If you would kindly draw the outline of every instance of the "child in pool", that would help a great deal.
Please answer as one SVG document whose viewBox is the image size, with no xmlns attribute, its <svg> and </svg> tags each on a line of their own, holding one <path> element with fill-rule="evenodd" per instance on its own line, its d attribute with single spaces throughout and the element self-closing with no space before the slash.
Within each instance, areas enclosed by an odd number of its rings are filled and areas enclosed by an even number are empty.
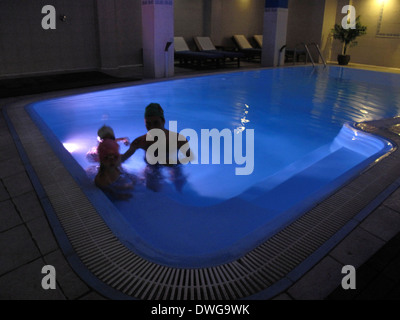
<svg viewBox="0 0 400 320">
<path fill-rule="evenodd" d="M 101 189 L 113 200 L 124 200 L 132 197 L 132 193 L 135 183 L 135 177 L 124 171 L 121 166 L 121 156 L 119 152 L 119 145 L 115 140 L 109 139 L 104 139 L 97 148 L 100 162 L 100 166 L 97 174 L 94 180 L 97 187 Z"/>
<path fill-rule="evenodd" d="M 115 141 L 118 142 L 123 142 L 127 147 L 129 144 L 129 139 L 125 137 L 121 138 L 115 138 L 115 135 L 113 129 L 108 126 L 104 125 L 97 131 L 98 139 L 99 143 L 100 143 L 106 139 L 110 139 Z M 99 162 L 99 158 L 97 150 L 97 146 L 91 149 L 86 155 L 87 160 L 91 162 Z"/>
</svg>

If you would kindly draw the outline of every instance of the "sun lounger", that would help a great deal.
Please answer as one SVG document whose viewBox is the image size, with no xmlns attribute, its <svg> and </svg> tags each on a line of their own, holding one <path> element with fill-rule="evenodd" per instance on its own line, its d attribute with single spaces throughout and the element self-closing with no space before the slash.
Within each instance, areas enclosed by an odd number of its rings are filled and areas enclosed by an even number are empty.
<svg viewBox="0 0 400 320">
<path fill-rule="evenodd" d="M 253 37 L 255 41 L 259 47 L 260 48 L 262 48 L 263 44 L 263 35 L 254 35 Z"/>
<path fill-rule="evenodd" d="M 238 67 L 240 67 L 240 59 L 245 57 L 244 53 L 239 52 L 231 51 L 218 50 L 214 45 L 210 37 L 194 37 L 194 40 L 198 49 L 202 52 L 204 52 L 222 54 L 225 58 L 223 62 L 230 61 L 236 62 Z"/>
<path fill-rule="evenodd" d="M 240 51 L 246 55 L 246 57 L 250 59 L 261 58 L 262 49 L 260 48 L 255 48 L 252 46 L 244 35 L 234 35 L 233 38 L 234 41 L 238 47 Z"/>
<path fill-rule="evenodd" d="M 196 67 L 201 67 L 202 65 L 211 63 L 218 67 L 220 63 L 220 61 L 224 59 L 224 55 L 217 53 L 191 51 L 183 37 L 174 37 L 174 55 L 175 59 L 178 59 L 180 64 L 185 65 Z"/>
</svg>

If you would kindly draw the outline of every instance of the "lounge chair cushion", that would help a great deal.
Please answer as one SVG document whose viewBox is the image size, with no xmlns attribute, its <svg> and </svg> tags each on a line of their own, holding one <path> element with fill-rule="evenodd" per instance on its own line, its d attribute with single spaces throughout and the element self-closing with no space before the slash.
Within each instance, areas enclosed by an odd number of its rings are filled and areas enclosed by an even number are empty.
<svg viewBox="0 0 400 320">
<path fill-rule="evenodd" d="M 253 37 L 259 47 L 262 48 L 263 44 L 263 35 L 254 35 Z"/>
<path fill-rule="evenodd" d="M 194 39 L 197 46 L 201 51 L 216 50 L 217 50 L 216 48 L 209 37 L 195 37 Z"/>
<path fill-rule="evenodd" d="M 175 52 L 190 51 L 190 50 L 186 42 L 183 37 L 174 37 L 174 48 Z"/>
<path fill-rule="evenodd" d="M 251 49 L 253 48 L 247 39 L 244 35 L 235 35 L 233 36 L 236 42 L 240 49 Z"/>
</svg>

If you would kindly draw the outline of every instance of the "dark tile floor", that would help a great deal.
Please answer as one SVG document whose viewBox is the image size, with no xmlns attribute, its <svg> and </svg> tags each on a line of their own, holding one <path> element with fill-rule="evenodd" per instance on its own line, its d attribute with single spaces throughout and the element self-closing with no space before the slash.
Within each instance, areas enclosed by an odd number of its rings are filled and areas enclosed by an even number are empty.
<svg viewBox="0 0 400 320">
<path fill-rule="evenodd" d="M 357 269 L 356 276 L 356 290 L 351 289 L 345 290 L 340 286 L 325 298 L 328 300 L 400 300 L 400 234 L 397 234 L 388 242 L 365 263 Z"/>
</svg>

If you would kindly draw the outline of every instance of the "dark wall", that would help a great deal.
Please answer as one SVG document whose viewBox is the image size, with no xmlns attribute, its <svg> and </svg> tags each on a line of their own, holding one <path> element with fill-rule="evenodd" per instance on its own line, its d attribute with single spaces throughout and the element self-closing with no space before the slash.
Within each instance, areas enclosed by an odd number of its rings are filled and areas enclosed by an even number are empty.
<svg viewBox="0 0 400 320">
<path fill-rule="evenodd" d="M 141 0 L 85 0 L 75 1 L 53 0 L 0 0 L 0 77 L 8 77 L 35 74 L 108 68 L 114 68 L 124 65 L 133 65 L 142 63 L 141 58 Z M 42 25 L 42 20 L 47 14 L 42 14 L 42 8 L 46 5 L 52 5 L 56 10 L 56 29 L 43 30 Z M 65 15 L 67 19 L 63 22 L 59 19 L 59 15 Z"/>
<path fill-rule="evenodd" d="M 193 36 L 210 36 L 215 45 L 231 46 L 234 45 L 231 39 L 234 34 L 243 34 L 251 40 L 252 36 L 256 34 L 262 34 L 265 0 L 240 0 L 236 1 L 230 0 L 175 0 L 175 35 L 184 37 L 191 48 L 195 48 L 193 40 Z"/>
</svg>

